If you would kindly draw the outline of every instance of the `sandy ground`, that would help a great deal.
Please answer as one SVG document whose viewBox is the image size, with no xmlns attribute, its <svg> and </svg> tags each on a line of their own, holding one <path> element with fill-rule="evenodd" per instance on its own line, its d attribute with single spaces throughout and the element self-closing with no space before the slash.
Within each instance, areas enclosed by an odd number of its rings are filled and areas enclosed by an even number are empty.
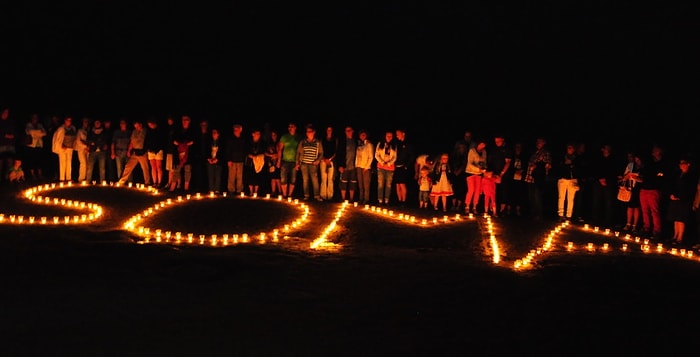
<svg viewBox="0 0 700 357">
<path fill-rule="evenodd" d="M 177 195 L 111 187 L 74 187 L 42 192 L 43 196 L 98 203 L 104 208 L 104 216 L 88 225 L 8 224 L 9 215 L 43 217 L 83 214 L 77 209 L 28 202 L 18 191 L 3 190 L 1 211 L 6 219 L 0 226 L 0 264 L 3 350 L 12 355 L 84 354 L 99 355 L 138 355 L 155 354 L 188 355 L 286 356 L 501 355 L 515 353 L 550 355 L 588 355 L 598 353 L 695 355 L 699 343 L 700 289 L 700 251 L 692 257 L 657 252 L 654 244 L 646 254 L 634 240 L 591 232 L 572 224 L 556 234 L 551 248 L 535 255 L 526 269 L 515 269 L 513 264 L 544 244 L 557 222 L 506 218 L 495 218 L 490 232 L 485 218 L 468 219 L 432 224 L 432 217 L 443 218 L 442 212 L 393 207 L 388 209 L 429 220 L 427 226 L 409 223 L 358 207 L 347 206 L 326 239 L 328 249 L 309 248 L 335 218 L 341 203 L 309 203 L 307 220 L 300 228 L 279 236 L 275 243 L 269 234 L 263 244 L 257 235 L 296 221 L 305 211 L 298 205 L 270 200 L 233 197 L 196 200 L 170 205 L 140 221 L 139 225 L 177 232 L 195 232 L 195 243 L 154 243 L 122 228 L 129 218 Z M 250 233 L 251 242 L 216 246 L 196 243 L 200 234 L 221 236 Z M 495 240 L 500 261 L 494 264 Z"/>
</svg>

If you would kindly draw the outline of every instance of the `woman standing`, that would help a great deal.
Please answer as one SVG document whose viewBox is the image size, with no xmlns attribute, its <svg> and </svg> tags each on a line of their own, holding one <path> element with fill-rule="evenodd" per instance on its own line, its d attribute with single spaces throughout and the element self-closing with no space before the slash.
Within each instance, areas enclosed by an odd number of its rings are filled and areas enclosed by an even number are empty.
<svg viewBox="0 0 700 357">
<path fill-rule="evenodd" d="M 696 192 L 698 179 L 697 173 L 690 170 L 691 164 L 689 160 L 682 158 L 678 163 L 679 169 L 675 175 L 671 178 L 669 188 L 669 200 L 667 208 L 667 219 L 673 222 L 674 231 L 672 239 L 672 244 L 677 245 L 682 244 L 686 225 L 691 217 L 693 203 Z"/>
<path fill-rule="evenodd" d="M 43 138 L 48 134 L 42 123 L 39 120 L 39 115 L 35 113 L 30 116 L 30 120 L 25 127 L 25 134 L 29 139 L 25 148 L 26 151 L 25 166 L 29 171 L 31 180 L 41 180 L 43 176 L 42 168 L 43 164 L 43 155 L 44 149 Z"/>
<path fill-rule="evenodd" d="M 359 138 L 356 151 L 355 166 L 357 170 L 358 200 L 361 204 L 368 204 L 370 200 L 371 167 L 374 160 L 374 146 L 368 138 L 368 132 L 363 129 L 359 131 Z"/>
</svg>

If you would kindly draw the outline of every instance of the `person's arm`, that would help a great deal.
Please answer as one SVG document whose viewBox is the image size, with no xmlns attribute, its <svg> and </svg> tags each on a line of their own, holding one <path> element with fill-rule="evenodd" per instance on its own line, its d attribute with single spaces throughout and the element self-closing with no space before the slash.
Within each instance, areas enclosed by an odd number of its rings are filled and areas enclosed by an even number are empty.
<svg viewBox="0 0 700 357">
<path fill-rule="evenodd" d="M 502 170 L 499 175 L 500 177 L 504 176 L 509 169 L 511 164 L 512 159 L 508 158 L 505 159 L 505 164 Z"/>
</svg>

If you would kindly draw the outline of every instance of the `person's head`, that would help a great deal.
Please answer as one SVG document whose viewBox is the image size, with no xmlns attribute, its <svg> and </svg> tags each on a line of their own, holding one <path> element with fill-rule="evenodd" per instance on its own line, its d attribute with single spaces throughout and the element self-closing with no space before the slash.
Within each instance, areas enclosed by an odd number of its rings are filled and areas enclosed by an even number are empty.
<svg viewBox="0 0 700 357">
<path fill-rule="evenodd" d="M 87 128 L 89 127 L 91 123 L 91 119 L 88 117 L 83 117 L 81 122 L 82 128 Z"/>
<path fill-rule="evenodd" d="M 605 157 L 607 157 L 611 155 L 612 153 L 612 146 L 609 144 L 603 144 L 601 147 L 601 154 Z"/>
<path fill-rule="evenodd" d="M 209 129 L 209 124 L 207 120 L 201 120 L 199 126 L 200 124 L 200 129 L 202 133 L 207 133 Z"/>
<path fill-rule="evenodd" d="M 271 130 L 270 133 L 270 140 L 275 143 L 278 141 L 279 137 L 279 135 L 277 131 L 275 130 Z"/>
<path fill-rule="evenodd" d="M 521 154 L 523 151 L 523 144 L 520 142 L 515 142 L 513 146 L 514 153 L 519 154 Z"/>
<path fill-rule="evenodd" d="M 487 143 L 486 140 L 479 138 L 481 139 L 476 139 L 474 142 L 476 143 L 475 147 L 477 151 L 481 152 L 482 151 L 487 147 Z"/>
<path fill-rule="evenodd" d="M 420 176 L 422 177 L 426 177 L 428 176 L 430 171 L 428 167 L 424 166 L 420 168 Z"/>
<path fill-rule="evenodd" d="M 435 161 L 435 159 L 433 155 L 426 155 L 426 164 L 431 166 L 434 165 Z"/>
<path fill-rule="evenodd" d="M 325 132 L 326 138 L 332 138 L 334 130 L 332 126 L 327 126 Z"/>
<path fill-rule="evenodd" d="M 572 154 L 573 156 L 576 152 L 576 147 L 574 143 L 568 143 L 565 148 L 566 154 L 571 156 Z"/>
<path fill-rule="evenodd" d="M 119 120 L 119 124 L 120 130 L 122 130 L 123 131 L 128 129 L 128 123 L 126 119 L 121 119 Z"/>
<path fill-rule="evenodd" d="M 109 119 L 103 119 L 102 122 L 102 126 L 106 129 L 110 129 L 111 127 L 111 120 Z"/>
<path fill-rule="evenodd" d="M 94 119 L 92 123 L 93 128 L 99 129 L 102 128 L 102 120 L 100 119 Z"/>
<path fill-rule="evenodd" d="M 305 127 L 306 138 L 309 140 L 311 140 L 315 137 L 316 131 L 313 125 L 309 124 L 308 123 Z"/>
<path fill-rule="evenodd" d="M 349 126 L 346 126 L 344 130 L 345 134 L 345 137 L 348 139 L 352 139 L 354 136 L 354 129 L 352 126 L 348 125 Z"/>
<path fill-rule="evenodd" d="M 469 142 L 471 142 L 473 139 L 473 135 L 471 131 L 467 130 L 468 131 L 465 131 L 463 135 L 464 141 Z"/>
<path fill-rule="evenodd" d="M 70 116 L 66 116 L 64 119 L 64 126 L 66 127 L 70 127 L 72 124 L 72 117 Z"/>
<path fill-rule="evenodd" d="M 166 118 L 166 122 L 168 126 L 170 126 L 174 125 L 175 121 L 173 117 L 172 116 L 169 116 Z"/>
<path fill-rule="evenodd" d="M 260 141 L 261 137 L 261 130 L 256 128 L 251 131 L 251 137 L 253 142 L 257 142 Z"/>
<path fill-rule="evenodd" d="M 536 149 L 539 150 L 545 147 L 545 146 L 547 142 L 545 138 L 541 137 L 540 137 L 536 139 L 535 144 Z"/>
<path fill-rule="evenodd" d="M 133 125 L 136 130 L 142 130 L 143 128 L 143 123 L 140 119 L 136 119 L 133 121 Z"/>
<path fill-rule="evenodd" d="M 385 141 L 388 143 L 392 141 L 394 137 L 394 135 L 393 131 L 389 130 L 385 132 Z"/>
<path fill-rule="evenodd" d="M 240 137 L 242 134 L 243 128 L 241 124 L 233 124 L 232 128 L 233 132 L 233 135 L 236 137 Z"/>
<path fill-rule="evenodd" d="M 679 164 L 680 171 L 684 173 L 689 171 L 690 169 L 691 163 L 689 159 L 685 157 L 681 157 L 678 164 Z"/>
<path fill-rule="evenodd" d="M 156 129 L 158 125 L 157 121 L 156 119 L 151 117 L 147 120 L 147 124 L 150 129 Z"/>
<path fill-rule="evenodd" d="M 494 143 L 496 147 L 502 147 L 505 143 L 505 138 L 504 136 L 499 134 L 494 137 Z"/>
<path fill-rule="evenodd" d="M 405 139 L 406 132 L 405 131 L 403 128 L 398 128 L 400 129 L 396 129 L 395 132 L 396 139 L 400 141 L 404 141 Z"/>
<path fill-rule="evenodd" d="M 36 113 L 34 113 L 30 115 L 30 122 L 33 124 L 37 124 L 39 121 L 39 115 Z"/>
<path fill-rule="evenodd" d="M 219 130 L 216 128 L 212 128 L 211 131 L 211 135 L 214 140 L 218 140 L 220 136 Z"/>
<path fill-rule="evenodd" d="M 9 108 L 3 108 L 0 112 L 0 119 L 5 120 L 7 120 L 9 117 Z"/>
<path fill-rule="evenodd" d="M 296 134 L 297 126 L 295 123 L 291 122 L 288 125 L 287 129 L 288 131 L 291 135 L 295 135 Z"/>
<path fill-rule="evenodd" d="M 22 160 L 17 158 L 13 161 L 13 165 L 15 169 L 21 168 L 22 162 Z"/>
<path fill-rule="evenodd" d="M 364 141 L 368 139 L 368 131 L 364 129 L 362 129 L 359 131 L 358 138 L 362 141 Z"/>
<path fill-rule="evenodd" d="M 447 153 L 442 153 L 439 158 L 441 164 L 447 164 L 449 161 L 449 154 Z"/>
<path fill-rule="evenodd" d="M 190 127 L 191 121 L 191 117 L 187 115 L 183 115 L 181 118 L 181 123 L 183 128 L 187 129 Z"/>
</svg>

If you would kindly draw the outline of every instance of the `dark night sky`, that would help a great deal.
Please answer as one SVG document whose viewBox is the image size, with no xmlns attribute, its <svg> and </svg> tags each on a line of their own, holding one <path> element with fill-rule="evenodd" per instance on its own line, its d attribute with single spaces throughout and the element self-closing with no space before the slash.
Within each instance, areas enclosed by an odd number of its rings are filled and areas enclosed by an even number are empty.
<svg viewBox="0 0 700 357">
<path fill-rule="evenodd" d="M 2 13 L 3 62 L 0 101 L 20 111 L 99 116 L 189 114 L 215 121 L 252 123 L 293 121 L 343 124 L 347 122 L 382 129 L 410 119 L 424 123 L 408 129 L 453 140 L 467 127 L 485 133 L 497 130 L 510 134 L 571 132 L 575 135 L 607 135 L 619 128 L 637 127 L 651 134 L 688 133 L 676 127 L 694 122 L 700 112 L 698 82 L 697 20 L 691 5 L 644 5 L 640 2 L 564 1 L 499 3 L 492 1 L 466 2 L 456 5 L 395 1 L 378 5 L 343 4 L 313 5 L 238 2 L 212 7 L 194 5 L 140 6 L 88 4 L 73 7 L 57 3 L 49 6 L 19 5 Z M 640 122 L 662 119 L 666 125 L 654 130 Z M 504 130 L 503 120 L 517 121 Z"/>
</svg>

